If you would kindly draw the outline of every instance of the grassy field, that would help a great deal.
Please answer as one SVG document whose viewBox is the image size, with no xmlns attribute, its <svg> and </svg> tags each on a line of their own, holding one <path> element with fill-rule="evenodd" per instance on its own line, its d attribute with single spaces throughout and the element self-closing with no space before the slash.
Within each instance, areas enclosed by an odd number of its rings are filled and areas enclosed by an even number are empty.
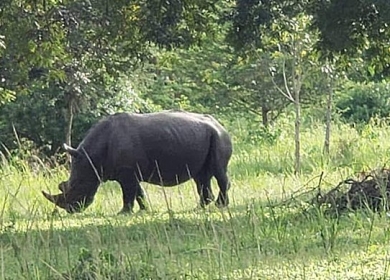
<svg viewBox="0 0 390 280">
<path fill-rule="evenodd" d="M 302 175 L 293 175 L 293 127 L 287 123 L 279 125 L 284 129 L 269 132 L 268 136 L 256 132 L 244 122 L 237 121 L 229 125 L 235 144 L 235 150 L 230 166 L 232 188 L 230 192 L 231 204 L 229 208 L 221 210 L 212 205 L 204 211 L 197 208 L 198 199 L 194 183 L 190 182 L 178 187 L 164 189 L 145 184 L 151 211 L 147 213 L 137 213 L 131 216 L 118 216 L 117 212 L 121 209 L 121 194 L 119 186 L 112 182 L 106 183 L 100 187 L 94 203 L 82 214 L 69 215 L 63 211 L 53 213 L 53 206 L 42 197 L 41 190 L 56 192 L 58 183 L 68 177 L 67 171 L 61 167 L 49 169 L 29 155 L 29 165 L 26 158 L 3 159 L 0 168 L 0 279 L 385 279 L 390 278 L 390 235 L 389 218 L 385 212 L 381 215 L 366 211 L 345 214 L 338 218 L 331 218 L 318 209 L 303 211 L 306 205 L 303 201 L 290 206 L 280 203 L 290 198 L 294 192 L 313 188 L 319 184 L 319 176 L 323 173 L 321 188 L 330 188 L 346 178 L 354 177 L 357 172 L 387 166 L 390 155 L 390 129 L 380 124 L 369 125 L 359 130 L 341 124 L 334 126 L 330 157 L 322 156 L 324 127 L 315 123 L 305 124 L 302 134 Z M 213 181 L 215 194 L 218 189 Z"/>
</svg>

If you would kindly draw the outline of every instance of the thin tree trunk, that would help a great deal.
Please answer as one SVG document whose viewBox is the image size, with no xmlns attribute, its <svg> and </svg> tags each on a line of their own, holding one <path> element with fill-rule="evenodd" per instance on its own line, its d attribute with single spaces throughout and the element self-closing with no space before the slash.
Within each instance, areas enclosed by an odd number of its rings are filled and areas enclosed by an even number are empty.
<svg viewBox="0 0 390 280">
<path fill-rule="evenodd" d="M 262 122 L 264 126 L 265 127 L 267 128 L 269 124 L 268 115 L 269 110 L 268 110 L 266 106 L 263 106 L 261 107 L 262 111 Z"/>
<path fill-rule="evenodd" d="M 71 146 L 72 138 L 72 132 L 74 113 L 74 107 L 73 103 L 74 103 L 73 99 L 70 95 L 67 111 L 67 124 L 65 134 L 65 143 L 69 146 Z M 71 157 L 69 153 L 66 153 L 67 160 L 67 164 L 71 162 Z"/>
<path fill-rule="evenodd" d="M 295 109 L 295 113 L 296 117 L 295 118 L 295 169 L 295 174 L 300 173 L 301 166 L 300 149 L 300 92 L 298 89 L 294 89 L 295 93 L 294 94 L 295 103 L 294 101 Z"/>
<path fill-rule="evenodd" d="M 66 136 L 65 143 L 70 146 L 71 146 L 72 132 L 73 121 L 74 115 L 73 105 L 73 101 L 72 98 L 69 102 L 68 110 L 67 115 L 68 115 L 66 131 Z"/>
<path fill-rule="evenodd" d="M 300 128 L 301 119 L 300 96 L 300 92 L 302 79 L 302 75 L 297 66 L 301 64 L 301 62 L 299 59 L 300 48 L 296 44 L 294 41 L 294 55 L 292 65 L 293 97 L 294 101 L 295 113 L 295 164 L 294 168 L 295 174 L 299 174 L 301 170 L 300 144 Z"/>
<path fill-rule="evenodd" d="M 333 89 L 331 83 L 328 83 L 328 92 L 327 101 L 326 120 L 325 136 L 324 149 L 324 154 L 329 155 L 330 151 L 330 144 L 331 124 L 332 109 L 333 95 Z"/>
<path fill-rule="evenodd" d="M 289 100 L 294 103 L 295 115 L 295 136 L 294 134 L 295 150 L 294 173 L 296 174 L 300 173 L 301 169 L 300 142 L 300 135 L 301 115 L 300 92 L 302 87 L 302 83 L 304 79 L 304 75 L 302 67 L 301 45 L 294 37 L 293 42 L 292 49 L 291 73 L 292 89 L 290 89 L 289 84 L 286 73 L 286 66 L 284 58 L 283 65 L 283 73 L 284 84 L 285 90 L 277 86 L 274 80 L 272 80 L 280 93 L 285 96 Z M 283 53 L 282 47 L 279 45 L 279 51 Z"/>
</svg>

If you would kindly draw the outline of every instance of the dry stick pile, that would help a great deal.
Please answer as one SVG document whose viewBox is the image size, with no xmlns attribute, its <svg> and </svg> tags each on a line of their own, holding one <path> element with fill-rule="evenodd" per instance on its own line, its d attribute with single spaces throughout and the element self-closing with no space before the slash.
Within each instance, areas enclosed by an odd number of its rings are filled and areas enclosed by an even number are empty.
<svg viewBox="0 0 390 280">
<path fill-rule="evenodd" d="M 361 173 L 361 180 L 348 179 L 340 183 L 328 192 L 324 194 L 321 191 L 319 186 L 317 196 L 311 202 L 319 206 L 326 206 L 330 212 L 339 214 L 344 211 L 349 210 L 355 210 L 363 208 L 368 208 L 375 212 L 383 210 L 390 210 L 388 203 L 390 196 L 390 169 L 383 169 L 376 171 L 371 171 L 369 174 L 365 173 Z"/>
</svg>

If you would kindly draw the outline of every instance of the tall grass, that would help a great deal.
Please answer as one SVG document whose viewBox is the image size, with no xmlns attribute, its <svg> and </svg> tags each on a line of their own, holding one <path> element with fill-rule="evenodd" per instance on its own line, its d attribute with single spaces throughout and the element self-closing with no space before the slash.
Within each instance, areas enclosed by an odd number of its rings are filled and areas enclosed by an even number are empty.
<svg viewBox="0 0 390 280">
<path fill-rule="evenodd" d="M 3 156 L 0 171 L 0 279 L 263 279 L 361 279 L 390 277 L 389 269 L 388 247 L 390 232 L 387 216 L 365 211 L 346 214 L 336 219 L 325 215 L 320 208 L 305 212 L 305 203 L 290 206 L 280 203 L 296 191 L 317 186 L 322 172 L 322 188 L 329 188 L 347 177 L 351 177 L 358 172 L 388 165 L 390 129 L 380 123 L 373 123 L 358 130 L 343 124 L 333 126 L 331 152 L 328 158 L 323 155 L 324 127 L 316 122 L 307 123 L 302 132 L 302 175 L 293 175 L 293 127 L 287 121 L 267 131 L 256 129 L 256 125 L 239 119 L 227 124 L 235 143 L 234 152 L 229 171 L 232 182 L 230 193 L 231 205 L 226 209 L 219 210 L 213 205 L 204 210 L 197 209 L 198 199 L 194 183 L 190 182 L 178 187 L 164 189 L 145 184 L 151 211 L 147 213 L 137 213 L 131 216 L 120 216 L 116 214 L 122 206 L 120 189 L 117 183 L 111 182 L 103 184 L 99 189 L 94 203 L 82 214 L 69 215 L 62 211 L 53 212 L 54 208 L 41 194 L 41 189 L 56 192 L 59 181 L 67 179 L 68 173 L 64 167 L 49 168 L 31 153 L 7 159 Z M 213 181 L 214 193 L 218 189 Z"/>
</svg>

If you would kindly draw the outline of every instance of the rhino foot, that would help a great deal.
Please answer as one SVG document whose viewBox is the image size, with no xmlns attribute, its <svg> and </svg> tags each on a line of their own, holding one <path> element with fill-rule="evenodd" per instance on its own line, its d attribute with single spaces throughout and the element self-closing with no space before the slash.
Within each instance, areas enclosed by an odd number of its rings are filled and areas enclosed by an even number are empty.
<svg viewBox="0 0 390 280">
<path fill-rule="evenodd" d="M 133 213 L 134 212 L 130 209 L 124 208 L 119 212 L 118 211 L 118 215 L 132 215 Z"/>
<path fill-rule="evenodd" d="M 215 203 L 218 208 L 223 208 L 228 206 L 229 204 L 229 199 L 227 195 L 219 195 L 217 200 L 216 203 Z"/>
</svg>

